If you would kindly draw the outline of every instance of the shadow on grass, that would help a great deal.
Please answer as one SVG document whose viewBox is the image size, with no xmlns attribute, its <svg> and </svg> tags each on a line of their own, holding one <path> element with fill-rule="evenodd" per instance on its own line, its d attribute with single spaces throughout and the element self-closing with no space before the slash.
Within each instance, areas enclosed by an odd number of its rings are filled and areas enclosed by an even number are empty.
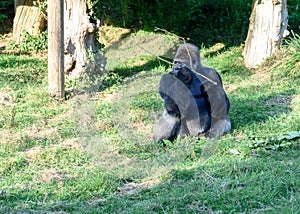
<svg viewBox="0 0 300 214">
<path fill-rule="evenodd" d="M 17 67 L 26 65 L 26 68 L 28 65 L 28 67 L 32 66 L 36 68 L 36 65 L 42 64 L 46 64 L 46 60 L 43 60 L 34 58 L 30 58 L 30 55 L 22 54 L 0 54 L 0 69 L 3 70 L 10 68 L 15 68 Z"/>
<path fill-rule="evenodd" d="M 233 129 L 239 129 L 245 126 L 256 123 L 260 123 L 265 121 L 270 117 L 274 118 L 279 116 L 283 114 L 287 114 L 292 111 L 291 106 L 292 97 L 296 92 L 293 90 L 277 93 L 272 93 L 271 95 L 267 96 L 251 97 L 251 89 L 249 89 L 249 97 L 231 96 L 230 95 L 231 107 L 229 115 L 231 119 Z"/>
<path fill-rule="evenodd" d="M 73 193 L 61 192 L 65 189 L 56 190 L 58 184 L 52 184 L 46 185 L 49 196 L 45 197 L 42 192 L 34 191 L 33 188 L 22 191 L 15 191 L 14 193 L 0 195 L 0 200 L 4 201 L 6 205 L 0 208 L 0 211 L 10 212 L 23 211 L 63 212 L 94 213 L 206 213 L 223 212 L 227 213 L 236 212 L 256 212 L 263 210 L 282 212 L 292 210 L 296 212 L 300 210 L 299 189 L 298 177 L 300 176 L 300 171 L 297 170 L 300 163 L 297 150 L 290 150 L 290 149 L 268 155 L 267 160 L 264 156 L 248 160 L 240 160 L 232 158 L 225 158 L 218 160 L 222 162 L 197 166 L 187 169 L 178 169 L 170 171 L 167 178 L 163 178 L 159 183 L 154 181 L 138 183 L 130 182 L 126 182 L 115 189 L 115 193 L 111 196 L 99 198 L 102 195 L 95 194 L 91 195 L 88 189 L 95 190 L 89 183 L 91 179 L 85 182 L 88 188 L 78 189 Z M 76 182 L 70 191 L 77 187 Z M 92 184 L 96 185 L 94 180 Z M 115 188 L 117 185 L 111 185 Z"/>
<path fill-rule="evenodd" d="M 99 88 L 100 91 L 102 91 L 113 86 L 118 84 L 122 84 L 127 80 L 143 71 L 147 71 L 151 72 L 153 69 L 158 68 L 163 68 L 162 71 L 163 72 L 170 66 L 169 64 L 158 59 L 152 59 L 154 60 L 146 61 L 148 62 L 139 66 L 135 66 L 131 67 L 126 65 L 119 67 L 116 68 L 111 71 L 107 71 L 105 75 L 102 79 L 101 84 Z M 133 79 L 129 81 L 134 81 L 134 79 Z"/>
<path fill-rule="evenodd" d="M 0 53 L 0 83 L 3 82 L 5 84 L 15 85 L 19 85 L 20 86 L 25 85 L 25 83 L 35 83 L 40 82 L 45 78 L 46 74 L 46 67 L 47 65 L 45 60 L 35 59 L 27 57 L 29 56 L 20 55 L 22 56 L 12 55 L 1 55 Z"/>
<path fill-rule="evenodd" d="M 171 213 L 175 211 L 181 213 L 203 213 L 216 211 L 235 212 L 243 212 L 256 211 L 268 207 L 272 210 L 284 209 L 293 207 L 297 210 L 295 205 L 300 203 L 299 198 L 291 201 L 290 198 L 293 191 L 299 197 L 297 182 L 297 177 L 300 175 L 297 169 L 299 162 L 297 151 L 290 151 L 275 154 L 268 158 L 258 158 L 246 161 L 242 160 L 222 160 L 222 163 L 202 166 L 187 170 L 175 170 L 170 173 L 171 178 L 166 182 L 161 183 L 150 189 L 145 189 L 137 191 L 133 194 L 128 193 L 116 198 L 112 198 L 106 202 L 101 206 L 105 214 L 116 210 L 125 212 L 160 213 Z M 292 158 L 298 159 L 288 166 L 281 162 L 287 162 Z M 284 173 L 288 171 L 294 173 Z M 277 206 L 273 207 L 276 202 Z"/>
</svg>

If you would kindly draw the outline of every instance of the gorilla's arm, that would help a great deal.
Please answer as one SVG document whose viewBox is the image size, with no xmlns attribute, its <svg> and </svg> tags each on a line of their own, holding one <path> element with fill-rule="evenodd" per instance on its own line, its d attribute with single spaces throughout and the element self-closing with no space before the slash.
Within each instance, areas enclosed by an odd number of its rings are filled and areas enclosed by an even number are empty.
<svg viewBox="0 0 300 214">
<path fill-rule="evenodd" d="M 229 100 L 223 88 L 221 79 L 218 73 L 214 69 L 208 68 L 203 67 L 201 71 L 205 75 L 213 80 L 218 84 L 216 85 L 215 85 L 207 81 L 205 81 L 204 86 L 204 90 L 206 94 L 207 104 L 208 102 L 211 116 L 211 126 L 209 130 L 206 134 L 206 136 L 211 138 L 215 137 L 219 137 L 227 132 L 231 129 L 230 121 L 228 117 L 228 114 L 230 106 Z"/>
<path fill-rule="evenodd" d="M 189 90 L 180 80 L 176 78 L 170 73 L 165 73 L 162 77 L 160 81 L 159 89 L 159 93 L 161 97 L 164 101 L 164 106 L 165 110 L 159 120 L 154 129 L 154 135 L 153 137 L 155 141 L 161 142 L 165 139 L 170 140 L 174 140 L 179 134 L 183 134 L 183 132 L 187 129 L 181 125 L 182 119 L 185 115 L 187 115 L 191 100 L 191 94 Z"/>
<path fill-rule="evenodd" d="M 187 114 L 187 109 L 189 108 L 192 97 L 192 95 L 188 88 L 185 86 L 183 82 L 169 73 L 165 73 L 160 80 L 159 93 L 161 97 L 164 101 L 164 106 L 168 113 L 174 116 L 181 117 L 185 117 L 183 116 Z"/>
</svg>

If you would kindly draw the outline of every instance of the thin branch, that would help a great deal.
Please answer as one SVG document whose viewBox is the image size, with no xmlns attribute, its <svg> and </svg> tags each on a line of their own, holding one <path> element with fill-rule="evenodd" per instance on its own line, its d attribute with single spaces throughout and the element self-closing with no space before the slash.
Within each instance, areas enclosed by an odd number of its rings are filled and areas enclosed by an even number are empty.
<svg viewBox="0 0 300 214">
<path fill-rule="evenodd" d="M 187 45 L 184 41 L 184 45 L 187 52 L 189 56 L 191 68 L 194 69 L 193 65 L 192 58 L 189 51 L 187 47 Z"/>
<path fill-rule="evenodd" d="M 215 85 L 215 86 L 218 85 L 217 82 L 216 82 L 208 77 L 198 72 L 193 69 L 190 70 L 196 75 L 200 76 L 205 79 L 209 82 Z"/>
<path fill-rule="evenodd" d="M 156 27 L 155 26 L 155 31 L 161 31 L 167 34 L 169 34 L 178 38 L 184 41 L 185 44 L 185 38 L 183 37 L 181 37 L 175 34 L 170 32 L 165 29 L 160 28 Z"/>
<path fill-rule="evenodd" d="M 189 69 L 196 75 L 200 76 L 205 79 L 211 83 L 215 85 L 217 85 L 217 82 L 214 81 L 208 77 L 200 73 L 199 73 L 192 68 Z M 160 60 L 165 62 L 173 66 L 174 66 L 174 63 L 168 61 L 154 54 L 142 47 L 138 47 L 141 49 L 153 56 L 159 59 Z"/>
<path fill-rule="evenodd" d="M 165 62 L 173 66 L 173 63 L 168 61 L 168 60 L 163 59 L 163 58 L 151 53 L 151 52 L 142 47 L 138 47 L 143 50 L 149 54 L 159 59 L 160 60 Z"/>
</svg>

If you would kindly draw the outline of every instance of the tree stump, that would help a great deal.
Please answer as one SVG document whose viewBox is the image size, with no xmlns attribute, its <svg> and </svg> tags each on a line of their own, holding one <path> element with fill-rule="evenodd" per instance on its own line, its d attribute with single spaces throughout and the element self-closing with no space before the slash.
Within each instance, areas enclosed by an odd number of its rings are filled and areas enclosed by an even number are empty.
<svg viewBox="0 0 300 214">
<path fill-rule="evenodd" d="M 65 73 L 67 77 L 72 80 L 81 77 L 85 73 L 89 73 L 89 75 L 100 75 L 103 73 L 106 62 L 105 58 L 99 51 L 96 45 L 95 37 L 94 33 L 98 30 L 100 22 L 94 19 L 89 12 L 87 1 L 79 0 L 64 0 L 64 29 L 65 37 L 64 35 L 65 59 Z"/>
<path fill-rule="evenodd" d="M 28 32 L 29 34 L 37 37 L 44 28 L 46 22 L 45 17 L 40 8 L 36 6 L 33 4 L 33 0 L 15 0 L 15 3 L 16 11 L 13 23 L 13 39 L 17 44 L 21 43 L 24 37 L 23 32 L 24 30 Z M 41 2 L 44 0 L 40 0 Z"/>
<path fill-rule="evenodd" d="M 288 21 L 287 0 L 254 0 L 252 4 L 252 10 L 247 38 L 245 43 L 245 47 L 243 53 L 245 65 L 250 68 L 254 68 L 277 51 L 282 43 L 282 39 L 288 34 L 287 27 Z"/>
</svg>

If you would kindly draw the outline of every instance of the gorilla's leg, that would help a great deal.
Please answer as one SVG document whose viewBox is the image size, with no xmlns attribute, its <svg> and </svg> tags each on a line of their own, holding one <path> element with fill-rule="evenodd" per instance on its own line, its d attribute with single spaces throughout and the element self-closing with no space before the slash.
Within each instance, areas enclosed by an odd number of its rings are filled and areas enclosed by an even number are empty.
<svg viewBox="0 0 300 214">
<path fill-rule="evenodd" d="M 179 135 L 182 137 L 183 137 L 190 134 L 187 126 L 187 122 L 186 119 L 181 119 L 181 125 L 180 123 L 181 127 L 180 125 Z"/>
<path fill-rule="evenodd" d="M 180 118 L 172 116 L 165 111 L 164 111 L 163 115 L 160 118 L 154 129 L 154 134 L 153 138 L 155 141 L 162 142 L 164 138 L 165 139 L 172 141 L 173 140 L 177 137 L 180 129 L 180 125 L 181 123 Z"/>
<path fill-rule="evenodd" d="M 231 130 L 231 123 L 229 118 L 227 116 L 225 119 L 221 120 L 216 120 L 216 121 L 211 129 L 207 132 L 205 136 L 209 138 L 217 138 L 225 134 Z M 213 117 L 212 119 L 214 120 Z"/>
</svg>

